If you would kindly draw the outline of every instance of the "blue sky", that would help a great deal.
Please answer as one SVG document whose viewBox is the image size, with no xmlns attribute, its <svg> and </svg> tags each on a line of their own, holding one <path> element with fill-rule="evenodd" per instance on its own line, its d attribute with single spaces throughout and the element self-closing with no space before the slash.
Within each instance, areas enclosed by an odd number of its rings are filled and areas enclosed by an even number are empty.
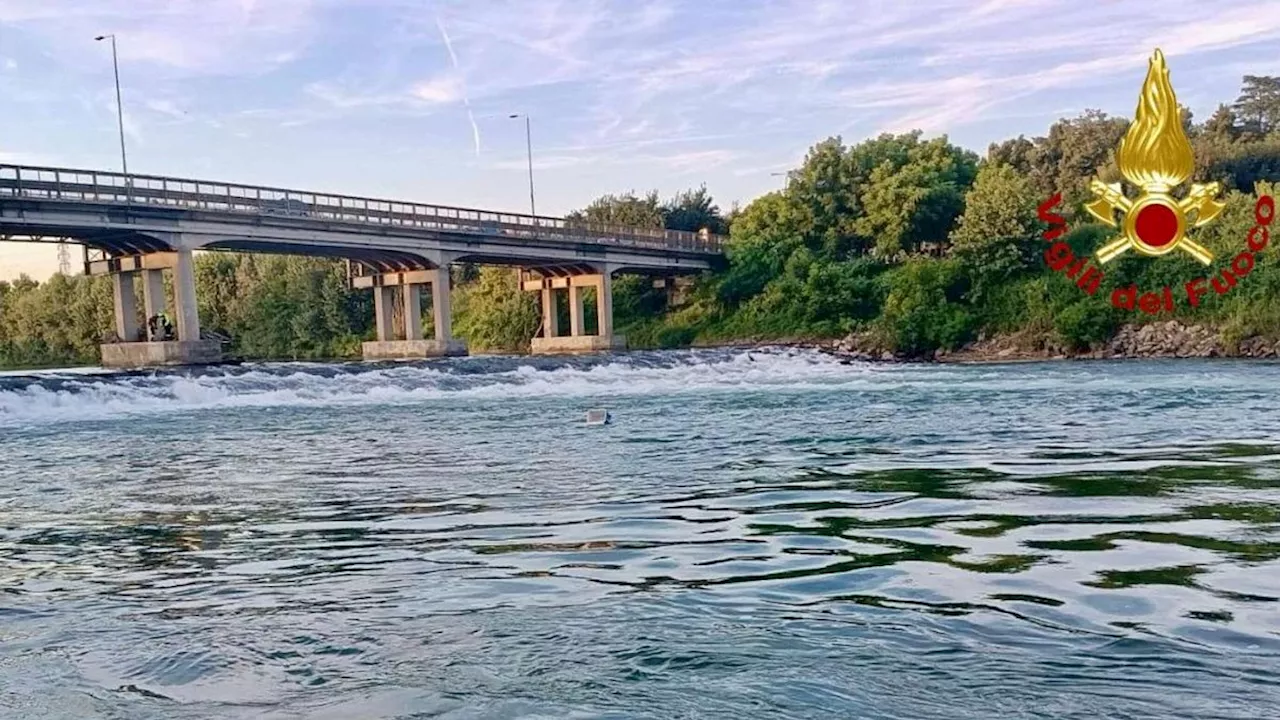
<svg viewBox="0 0 1280 720">
<path fill-rule="evenodd" d="M 561 215 L 605 193 L 656 188 L 664 195 L 705 183 L 725 209 L 783 184 L 774 173 L 793 167 L 812 143 L 838 133 L 849 143 L 883 132 L 919 128 L 977 150 L 1008 135 L 1042 133 L 1053 119 L 1094 107 L 1129 117 L 1153 47 L 1165 50 L 1179 99 L 1203 119 L 1220 102 L 1234 100 L 1242 74 L 1280 74 L 1280 15 L 1273 0 L 1127 2 L 1064 0 L 615 0 L 0 0 L 0 162 L 117 169 L 119 158 L 109 46 L 92 40 L 101 32 L 118 35 L 130 170 L 525 212 L 528 206 L 524 127 L 511 113 L 531 115 L 538 212 Z M 53 249 L 0 243 L 0 279 L 24 271 L 43 278 L 54 269 Z"/>
</svg>

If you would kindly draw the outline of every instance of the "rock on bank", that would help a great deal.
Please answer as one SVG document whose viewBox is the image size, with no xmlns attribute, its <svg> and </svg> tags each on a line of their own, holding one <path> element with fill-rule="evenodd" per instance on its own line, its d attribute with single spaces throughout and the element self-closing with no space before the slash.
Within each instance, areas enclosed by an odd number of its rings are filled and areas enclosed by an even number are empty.
<svg viewBox="0 0 1280 720">
<path fill-rule="evenodd" d="M 925 356 L 911 356 L 891 351 L 869 334 L 853 334 L 828 346 L 827 351 L 845 359 L 876 362 L 893 361 L 981 362 L 1058 359 L 1207 358 L 1217 357 L 1280 358 L 1280 342 L 1259 336 L 1250 336 L 1235 342 L 1227 340 L 1219 330 L 1210 326 L 1186 324 L 1176 319 L 1139 325 L 1124 325 L 1105 344 L 1085 350 L 1069 350 L 1054 334 L 1026 333 L 982 336 L 954 351 L 940 350 Z"/>
</svg>

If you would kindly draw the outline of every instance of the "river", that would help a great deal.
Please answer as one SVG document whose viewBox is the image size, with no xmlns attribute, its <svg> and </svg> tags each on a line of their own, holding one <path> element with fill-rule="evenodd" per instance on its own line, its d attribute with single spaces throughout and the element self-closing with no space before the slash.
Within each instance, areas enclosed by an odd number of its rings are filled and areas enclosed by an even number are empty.
<svg viewBox="0 0 1280 720">
<path fill-rule="evenodd" d="M 0 718 L 716 718 L 1264 718 L 1280 708 L 1280 364 L 1236 361 L 1104 361 L 970 366 L 842 364 L 817 352 L 782 350 L 643 353 L 584 359 L 476 358 L 390 365 L 261 364 L 219 369 L 110 374 L 89 371 L 0 374 Z M 608 408 L 611 425 L 584 424 L 590 408 Z"/>
</svg>

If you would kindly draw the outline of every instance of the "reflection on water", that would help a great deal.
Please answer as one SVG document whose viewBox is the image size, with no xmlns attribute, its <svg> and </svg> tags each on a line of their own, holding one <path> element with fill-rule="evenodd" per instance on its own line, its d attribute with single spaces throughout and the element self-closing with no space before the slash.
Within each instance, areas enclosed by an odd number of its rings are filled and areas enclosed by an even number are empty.
<svg viewBox="0 0 1280 720">
<path fill-rule="evenodd" d="M 561 717 L 1134 717 L 1261 718 L 1280 706 L 1280 414 L 1273 407 L 1280 365 L 1206 362 L 878 368 L 839 365 L 814 354 L 645 353 L 619 360 L 476 359 L 396 366 L 261 366 L 203 373 L 0 377 L 0 710 L 4 717 L 256 718 Z M 609 406 L 614 425 L 587 428 L 581 414 Z"/>
</svg>

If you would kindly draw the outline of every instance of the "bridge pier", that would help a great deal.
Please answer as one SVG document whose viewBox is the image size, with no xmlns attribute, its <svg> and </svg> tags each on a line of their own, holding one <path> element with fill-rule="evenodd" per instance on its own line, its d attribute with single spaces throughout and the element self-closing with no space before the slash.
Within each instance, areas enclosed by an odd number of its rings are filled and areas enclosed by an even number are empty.
<svg viewBox="0 0 1280 720">
<path fill-rule="evenodd" d="M 112 278 L 115 334 L 118 338 L 126 342 L 132 342 L 141 339 L 138 324 L 134 283 L 135 272 L 126 272 L 113 273 Z"/>
<path fill-rule="evenodd" d="M 143 269 L 141 273 L 143 281 L 144 313 L 144 318 L 148 319 L 165 311 L 167 306 L 163 280 L 163 271 L 158 269 Z"/>
<path fill-rule="evenodd" d="M 120 368 L 217 363 L 222 359 L 220 341 L 201 339 L 195 288 L 193 257 L 190 250 L 113 257 L 87 263 L 85 270 L 88 275 L 108 275 L 112 277 L 115 342 L 103 343 L 100 347 L 103 368 Z M 168 314 L 162 274 L 166 268 L 174 272 L 177 337 L 170 341 L 151 336 L 148 319 L 162 313 Z M 137 301 L 134 279 L 142 277 L 144 324 L 139 324 Z"/>
<path fill-rule="evenodd" d="M 543 319 L 541 336 L 531 339 L 532 354 L 575 354 L 626 350 L 625 336 L 614 334 L 612 310 L 612 269 L 606 266 L 593 273 L 561 275 L 543 274 L 539 277 L 526 278 L 521 285 L 525 291 L 540 292 Z M 570 322 L 570 335 L 560 336 L 556 300 L 559 290 L 567 290 L 569 298 Z M 595 289 L 597 326 L 595 334 L 587 334 L 585 326 L 585 306 L 583 292 L 589 288 Z"/>
<path fill-rule="evenodd" d="M 451 308 L 449 268 L 447 263 L 440 268 L 361 276 L 352 279 L 356 288 L 370 287 L 374 292 L 376 340 L 362 343 L 362 354 L 365 360 L 399 359 L 467 355 L 466 344 L 451 337 Z M 423 339 L 421 315 L 421 297 L 424 284 L 431 287 L 434 339 Z M 404 323 L 403 338 L 397 337 L 394 319 L 394 306 L 397 287 L 401 289 Z"/>
<path fill-rule="evenodd" d="M 177 336 L 181 342 L 195 342 L 200 340 L 201 335 L 198 312 L 192 250 L 182 249 L 176 253 L 173 284 L 175 293 Z"/>
</svg>

